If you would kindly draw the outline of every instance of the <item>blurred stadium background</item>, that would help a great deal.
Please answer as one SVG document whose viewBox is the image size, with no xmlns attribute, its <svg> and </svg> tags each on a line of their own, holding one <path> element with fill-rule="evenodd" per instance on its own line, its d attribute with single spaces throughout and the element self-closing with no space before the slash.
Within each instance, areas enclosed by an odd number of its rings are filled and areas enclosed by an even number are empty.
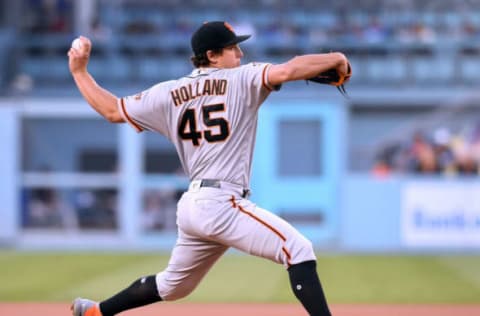
<svg viewBox="0 0 480 316">
<path fill-rule="evenodd" d="M 69 74 L 66 53 L 73 39 L 81 33 L 92 38 L 93 50 L 89 69 L 98 82 L 120 96 L 136 93 L 160 81 L 182 76 L 191 70 L 189 39 L 193 30 L 205 20 L 228 20 L 239 33 L 253 34 L 253 38 L 244 44 L 245 62 L 260 61 L 282 62 L 298 54 L 340 50 L 350 58 L 354 75 L 348 86 L 350 99 L 342 98 L 334 88 L 308 85 L 304 82 L 289 83 L 272 95 L 261 109 L 253 177 L 253 200 L 286 218 L 310 238 L 317 249 L 346 252 L 415 253 L 480 253 L 480 184 L 478 180 L 480 161 L 480 2 L 472 0 L 375 0 L 343 1 L 303 0 L 299 1 L 259 0 L 216 1 L 204 0 L 81 0 L 2 0 L 0 4 L 0 133 L 1 144 L 0 167 L 0 246 L 11 249 L 68 250 L 102 249 L 115 250 L 169 250 L 175 239 L 175 202 L 188 184 L 172 146 L 162 137 L 148 133 L 138 135 L 127 126 L 105 123 L 80 97 Z"/>
</svg>

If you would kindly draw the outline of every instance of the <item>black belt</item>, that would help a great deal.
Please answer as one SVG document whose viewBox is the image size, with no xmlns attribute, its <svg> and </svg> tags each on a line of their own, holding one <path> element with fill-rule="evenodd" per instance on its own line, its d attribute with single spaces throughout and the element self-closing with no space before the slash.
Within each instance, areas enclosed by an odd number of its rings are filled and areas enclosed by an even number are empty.
<svg viewBox="0 0 480 316">
<path fill-rule="evenodd" d="M 222 182 L 221 180 L 211 179 L 203 179 L 201 180 L 200 181 L 200 187 L 223 188 L 222 187 Z M 244 198 L 248 197 L 250 194 L 250 190 L 248 189 L 242 188 L 241 189 L 239 185 L 229 183 L 229 185 L 236 186 L 238 186 L 242 191 L 241 197 Z"/>
</svg>

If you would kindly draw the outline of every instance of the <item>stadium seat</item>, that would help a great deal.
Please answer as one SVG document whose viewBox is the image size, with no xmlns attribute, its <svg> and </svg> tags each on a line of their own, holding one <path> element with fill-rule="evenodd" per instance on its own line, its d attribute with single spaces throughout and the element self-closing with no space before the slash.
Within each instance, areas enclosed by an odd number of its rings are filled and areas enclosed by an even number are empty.
<svg viewBox="0 0 480 316">
<path fill-rule="evenodd" d="M 460 62 L 460 66 L 462 77 L 463 78 L 465 82 L 477 82 L 477 84 L 480 80 L 480 62 L 479 58 L 475 56 L 476 57 L 465 57 L 461 58 Z"/>
<path fill-rule="evenodd" d="M 413 79 L 418 82 L 447 82 L 453 78 L 455 74 L 454 64 L 452 60 L 447 58 L 433 57 L 430 56 L 426 57 L 417 57 L 412 60 L 410 64 L 412 68 Z"/>
<path fill-rule="evenodd" d="M 368 58 L 365 62 L 364 70 L 366 74 L 366 79 L 373 82 L 384 82 L 382 83 L 391 82 L 397 82 L 405 80 L 407 77 L 407 66 L 406 59 L 399 56 L 387 56 L 383 57 Z"/>
</svg>

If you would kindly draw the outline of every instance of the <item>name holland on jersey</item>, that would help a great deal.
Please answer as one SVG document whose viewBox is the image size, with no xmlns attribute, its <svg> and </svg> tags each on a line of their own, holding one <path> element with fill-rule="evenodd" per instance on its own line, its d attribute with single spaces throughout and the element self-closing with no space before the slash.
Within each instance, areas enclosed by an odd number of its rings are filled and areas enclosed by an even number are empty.
<svg viewBox="0 0 480 316">
<path fill-rule="evenodd" d="M 194 84 L 190 84 L 186 85 L 174 90 L 170 91 L 173 102 L 177 106 L 201 96 L 208 95 L 224 95 L 226 91 L 227 85 L 227 80 L 223 79 L 207 79 L 203 81 L 199 81 Z"/>
</svg>

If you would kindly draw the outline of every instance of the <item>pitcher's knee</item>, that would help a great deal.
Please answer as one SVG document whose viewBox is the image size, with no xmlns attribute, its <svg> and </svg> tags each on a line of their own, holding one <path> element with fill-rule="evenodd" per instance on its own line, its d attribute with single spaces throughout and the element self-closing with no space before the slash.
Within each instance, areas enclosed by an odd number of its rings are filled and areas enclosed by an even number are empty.
<svg viewBox="0 0 480 316">
<path fill-rule="evenodd" d="M 169 301 L 173 301 L 178 300 L 187 296 L 192 292 L 195 287 L 190 287 L 178 286 L 176 287 L 171 289 L 166 296 L 162 297 L 164 300 Z"/>
<path fill-rule="evenodd" d="M 316 258 L 312 242 L 302 236 L 302 238 L 298 238 L 294 243 L 291 255 L 290 262 L 289 262 L 291 265 L 306 261 L 316 260 Z"/>
<path fill-rule="evenodd" d="M 195 289 L 199 282 L 189 280 L 185 277 L 176 277 L 171 273 L 164 271 L 157 274 L 156 278 L 157 286 L 160 297 L 165 301 L 174 301 L 183 298 L 187 296 Z"/>
</svg>

